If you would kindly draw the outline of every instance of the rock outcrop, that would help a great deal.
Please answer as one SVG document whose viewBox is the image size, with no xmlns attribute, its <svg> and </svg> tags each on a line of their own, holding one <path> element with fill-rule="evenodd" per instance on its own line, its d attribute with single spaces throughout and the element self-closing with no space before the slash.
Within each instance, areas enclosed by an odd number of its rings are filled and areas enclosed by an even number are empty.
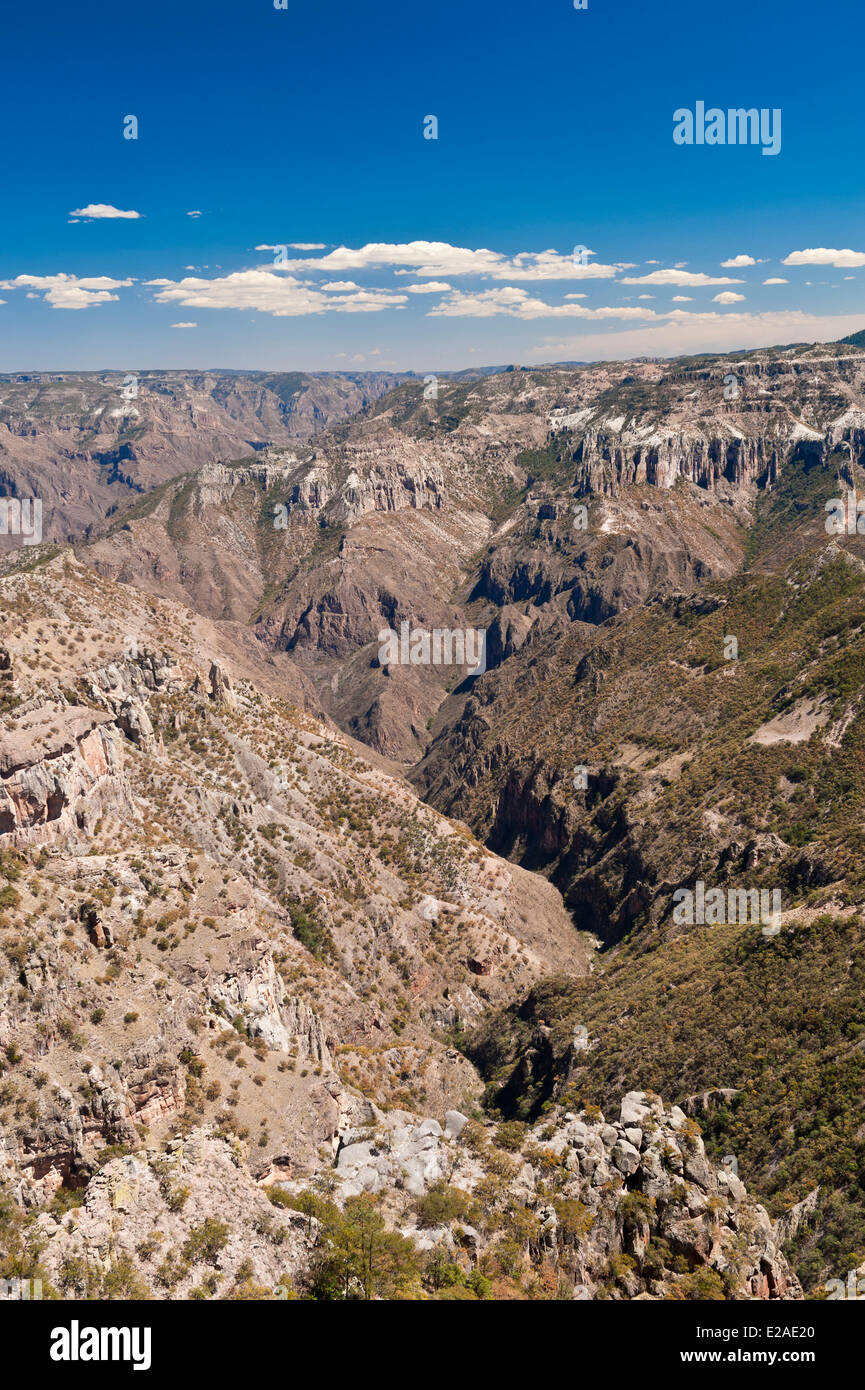
<svg viewBox="0 0 865 1390">
<path fill-rule="evenodd" d="M 279 1299 L 289 1297 L 291 1280 L 305 1265 L 312 1243 L 308 1224 L 298 1213 L 282 1212 L 277 1217 L 264 1192 L 254 1182 L 243 1159 L 242 1149 L 201 1128 L 169 1143 L 166 1149 L 140 1149 L 107 1163 L 86 1185 L 83 1204 L 62 1221 L 43 1213 L 35 1223 L 44 1246 L 43 1264 L 48 1276 L 62 1288 L 66 1297 L 82 1297 L 111 1277 L 126 1281 L 118 1291 L 127 1297 L 188 1298 L 197 1287 L 199 1297 L 228 1296 L 238 1285 L 237 1296 Z"/>
<path fill-rule="evenodd" d="M 111 732 L 111 717 L 80 705 L 62 708 L 40 707 L 25 715 L 14 731 L 0 737 L 0 842 L 16 846 L 41 842 L 63 832 L 87 831 L 109 805 L 121 805 L 125 800 L 117 735 Z"/>
<path fill-rule="evenodd" d="M 489 1171 L 502 1172 L 503 1154 L 495 1146 L 495 1131 L 470 1125 L 459 1112 L 449 1112 L 443 1124 L 400 1111 L 374 1112 L 370 1122 L 343 1134 L 336 1158 L 334 1197 L 341 1203 L 364 1192 L 379 1198 L 403 1231 L 427 1251 L 438 1246 L 467 1267 L 494 1265 L 497 1240 L 507 1238 L 507 1211 L 521 1210 L 525 1222 L 535 1223 L 534 1260 L 551 1262 L 574 1298 L 689 1298 L 802 1299 L 801 1287 L 780 1250 L 780 1234 L 762 1206 L 752 1201 L 738 1177 L 709 1163 L 697 1126 L 676 1105 L 668 1109 L 656 1095 L 632 1091 L 622 1099 L 619 1118 L 609 1123 L 602 1114 L 556 1112 L 525 1133 L 507 1168 L 510 1174 L 493 1202 L 502 1215 L 479 1209 L 476 1228 L 466 1240 L 464 1222 L 447 1221 L 435 1229 L 411 1219 L 418 1199 L 445 1187 L 470 1199 L 477 1191 L 489 1202 Z M 287 1189 L 299 1194 L 304 1184 L 289 1181 Z"/>
</svg>

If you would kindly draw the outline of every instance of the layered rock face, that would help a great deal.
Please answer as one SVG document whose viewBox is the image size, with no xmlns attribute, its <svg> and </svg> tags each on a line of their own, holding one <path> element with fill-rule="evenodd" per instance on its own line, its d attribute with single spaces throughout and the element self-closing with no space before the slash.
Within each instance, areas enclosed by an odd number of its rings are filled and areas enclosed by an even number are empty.
<svg viewBox="0 0 865 1390">
<path fill-rule="evenodd" d="M 681 478 L 709 491 L 727 487 L 738 491 L 772 486 L 797 452 L 819 462 L 840 445 L 861 452 L 863 359 L 855 354 L 845 358 L 826 358 L 815 351 L 804 362 L 758 354 L 739 363 L 731 359 L 698 367 L 657 367 L 623 381 L 615 399 L 603 408 L 587 408 L 575 415 L 560 437 L 565 444 L 575 437 L 575 480 L 579 491 L 613 494 L 625 487 L 643 484 L 669 489 Z"/>
<path fill-rule="evenodd" d="M 713 488 L 723 479 L 735 487 L 753 485 L 768 486 L 776 479 L 779 462 L 778 448 L 762 438 L 745 439 L 733 429 L 726 435 L 711 436 L 679 434 L 672 436 L 662 430 L 615 431 L 607 425 L 585 431 L 577 464 L 576 478 L 579 489 L 585 492 L 614 492 L 626 487 L 645 483 L 655 487 L 672 488 L 680 477 L 707 489 Z M 812 438 L 819 441 L 820 437 L 815 431 Z"/>
<path fill-rule="evenodd" d="M 18 726 L 15 733 L 0 737 L 0 842 L 17 846 L 46 840 L 60 833 L 85 832 L 109 806 L 120 809 L 126 800 L 121 773 L 121 758 L 115 733 L 110 728 L 110 717 L 85 707 L 50 708 L 45 706 L 34 709 Z"/>
</svg>

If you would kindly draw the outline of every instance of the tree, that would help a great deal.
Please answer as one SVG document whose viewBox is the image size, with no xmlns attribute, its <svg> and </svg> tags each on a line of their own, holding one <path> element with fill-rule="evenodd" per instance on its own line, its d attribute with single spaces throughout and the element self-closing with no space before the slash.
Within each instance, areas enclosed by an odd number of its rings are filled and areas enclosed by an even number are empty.
<svg viewBox="0 0 865 1390">
<path fill-rule="evenodd" d="M 317 1212 L 319 1223 L 319 1246 L 310 1272 L 309 1289 L 313 1298 L 324 1300 L 415 1298 L 420 1295 L 420 1266 L 418 1254 L 412 1242 L 398 1233 L 389 1231 L 373 1197 L 364 1194 L 347 1199 L 343 1213 L 332 1203 L 321 1203 Z"/>
</svg>

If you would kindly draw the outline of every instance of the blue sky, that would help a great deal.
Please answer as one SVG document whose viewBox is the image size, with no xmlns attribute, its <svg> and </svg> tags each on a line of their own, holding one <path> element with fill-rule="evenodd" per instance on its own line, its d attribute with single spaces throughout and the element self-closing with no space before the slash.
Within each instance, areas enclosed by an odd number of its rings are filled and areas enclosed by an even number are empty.
<svg viewBox="0 0 865 1390">
<path fill-rule="evenodd" d="M 579 12 L 570 0 L 358 4 L 260 0 L 151 0 L 143 6 L 49 1 L 37 10 L 6 12 L 0 112 L 5 135 L 3 236 L 0 240 L 0 370 L 201 366 L 280 369 L 450 369 L 486 363 L 625 357 L 837 337 L 865 325 L 865 196 L 861 171 L 865 117 L 851 62 L 864 36 L 861 5 L 850 0 L 763 6 L 740 0 L 719 7 L 592 0 Z M 781 152 L 764 156 L 760 145 L 676 145 L 673 113 L 705 107 L 781 110 Z M 127 115 L 138 117 L 138 140 L 122 138 Z M 438 140 L 422 136 L 428 115 L 438 119 Z M 574 265 L 577 244 L 593 253 Z"/>
</svg>

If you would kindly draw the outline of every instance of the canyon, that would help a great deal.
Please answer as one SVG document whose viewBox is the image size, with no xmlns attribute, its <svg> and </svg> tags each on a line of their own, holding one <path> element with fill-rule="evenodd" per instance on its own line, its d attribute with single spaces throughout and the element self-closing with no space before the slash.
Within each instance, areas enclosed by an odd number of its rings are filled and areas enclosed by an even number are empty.
<svg viewBox="0 0 865 1390">
<path fill-rule="evenodd" d="M 0 554 L 0 1181 L 12 1202 L 0 1242 L 69 1298 L 117 1288 L 159 1298 L 325 1296 L 331 1251 L 376 1220 L 404 1263 L 404 1280 L 375 1296 L 646 1299 L 814 1297 L 865 1228 L 859 1195 L 863 898 L 860 753 L 865 614 L 861 536 L 827 534 L 825 502 L 860 486 L 865 432 L 865 355 L 856 341 L 701 357 L 442 376 L 432 397 L 419 379 L 141 373 L 137 401 L 146 426 L 101 423 L 116 384 L 102 378 L 0 381 L 0 483 L 45 500 L 46 544 Z M 675 894 L 698 880 L 735 887 L 783 894 L 779 933 L 673 920 Z M 486 669 L 381 660 L 380 631 L 486 630 Z"/>
</svg>

